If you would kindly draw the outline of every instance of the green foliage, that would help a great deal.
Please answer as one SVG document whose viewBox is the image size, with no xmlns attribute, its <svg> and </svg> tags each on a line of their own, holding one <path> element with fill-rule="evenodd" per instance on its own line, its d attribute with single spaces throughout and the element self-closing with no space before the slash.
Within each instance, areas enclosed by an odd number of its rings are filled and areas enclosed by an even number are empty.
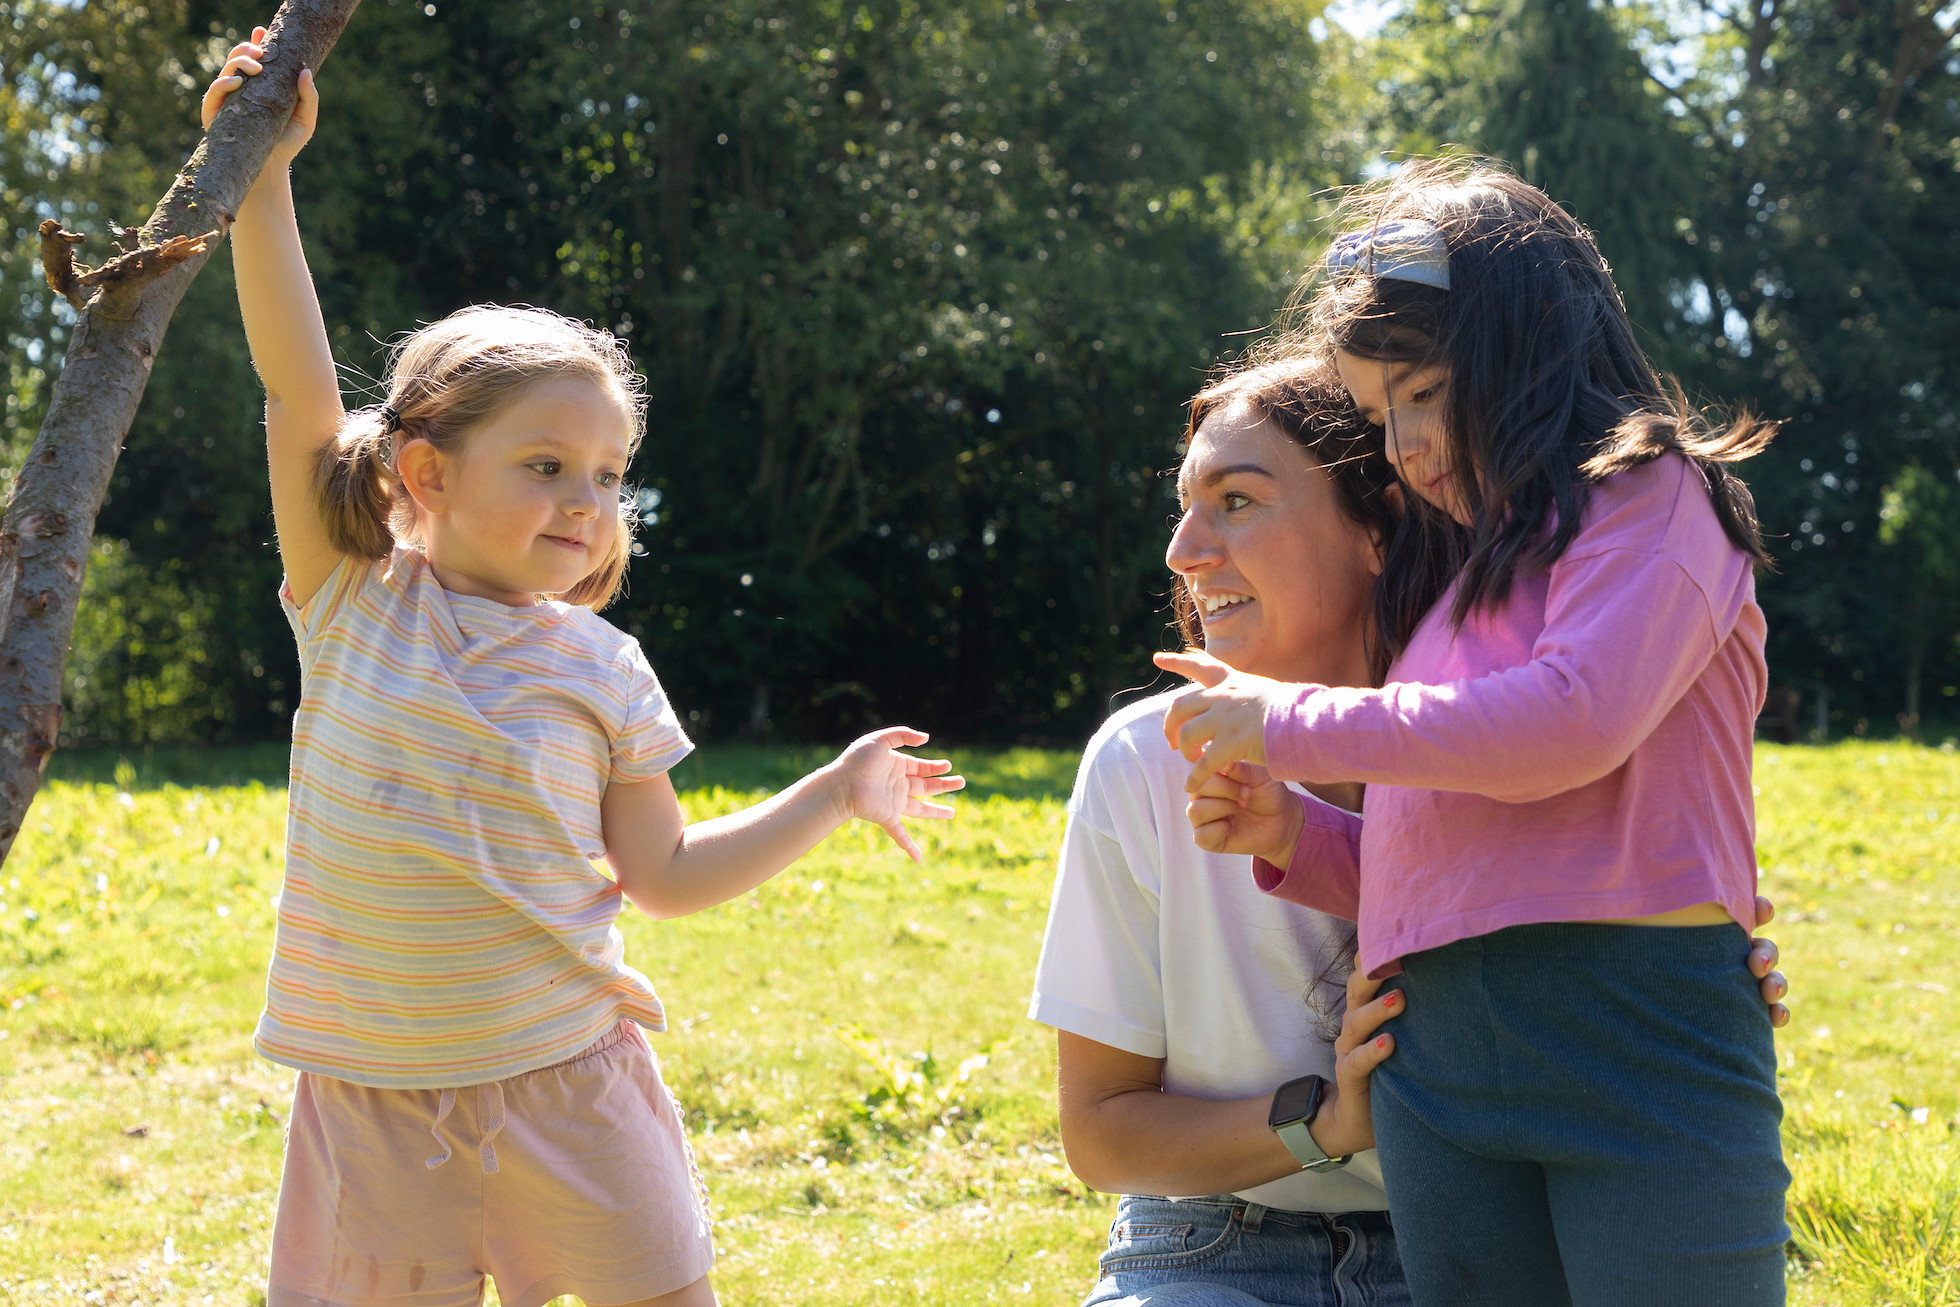
<svg viewBox="0 0 1960 1307">
<path fill-rule="evenodd" d="M 1342 74 L 1307 28 L 1314 9 L 1264 0 L 1182 6 L 1158 0 L 987 3 L 694 0 L 659 6 L 493 0 L 459 6 L 369 0 L 323 73 L 324 128 L 295 171 L 303 226 L 340 359 L 356 389 L 400 331 L 472 300 L 534 301 L 593 317 L 631 338 L 655 394 L 651 436 L 637 468 L 649 525 L 631 593 L 612 616 L 641 636 L 698 730 L 827 733 L 905 714 L 1000 737 L 1086 734 L 1113 692 L 1136 681 L 1162 636 L 1160 528 L 1180 406 L 1233 333 L 1263 322 L 1300 266 L 1302 195 L 1350 174 L 1359 149 L 1324 102 Z M 253 383 L 220 267 L 212 267 L 181 310 L 99 528 L 147 569 L 182 560 L 184 596 L 234 643 L 198 673 L 233 706 L 224 714 L 177 712 L 132 737 L 250 738 L 278 732 L 292 701 L 293 659 L 275 606 Z M 32 6 L 0 36 L 37 54 L 28 88 L 71 87 L 64 131 L 130 195 L 189 147 L 196 91 L 226 44 L 262 14 L 229 4 Z M 15 454 L 37 417 L 59 329 L 37 319 L 15 330 L 39 352 L 10 382 Z M 92 173 L 24 181 L 22 194 L 98 195 L 110 180 Z M 47 314 L 25 257 L 0 271 L 11 294 Z M 139 23 L 154 40 L 84 38 Z"/>
<path fill-rule="evenodd" d="M 697 733 L 822 737 L 905 716 L 992 740 L 1081 737 L 1118 692 L 1149 681 L 1146 654 L 1164 640 L 1162 545 L 1180 407 L 1212 364 L 1268 319 L 1317 246 L 1324 189 L 1378 168 L 1384 147 L 1482 149 L 1510 161 L 1594 226 L 1647 342 L 1696 398 L 1788 420 L 1772 452 L 1747 469 L 1781 568 L 1762 582 L 1776 679 L 1826 704 L 1835 732 L 1952 720 L 1960 681 L 1960 607 L 1938 568 L 1957 510 L 1928 490 L 1960 468 L 1960 281 L 1952 273 L 1960 136 L 1952 47 L 1931 5 L 1414 1 L 1374 40 L 1315 34 L 1316 5 L 1158 0 L 836 0 L 440 5 L 368 0 L 323 76 L 325 126 L 296 169 L 303 224 L 349 389 L 361 391 L 400 331 L 473 300 L 536 301 L 595 318 L 630 338 L 656 398 L 637 477 L 648 520 L 629 595 L 610 615 L 641 637 Z M 260 739 L 283 735 L 297 680 L 266 511 L 258 404 L 222 256 L 194 285 L 161 357 L 97 531 L 128 554 L 119 592 L 147 650 L 181 649 L 183 691 L 73 697 L 75 740 Z M 0 195 L 15 218 L 0 264 L 7 454 L 16 463 L 39 420 L 71 315 L 39 286 L 30 229 L 45 214 L 103 240 L 108 220 L 137 221 L 195 139 L 194 96 L 224 47 L 263 13 L 235 0 L 27 2 L 0 21 Z M 223 641 L 183 638 L 165 593 Z M 129 588 L 137 574 L 159 578 L 154 603 Z M 124 657 L 82 646 L 101 669 Z"/>
</svg>

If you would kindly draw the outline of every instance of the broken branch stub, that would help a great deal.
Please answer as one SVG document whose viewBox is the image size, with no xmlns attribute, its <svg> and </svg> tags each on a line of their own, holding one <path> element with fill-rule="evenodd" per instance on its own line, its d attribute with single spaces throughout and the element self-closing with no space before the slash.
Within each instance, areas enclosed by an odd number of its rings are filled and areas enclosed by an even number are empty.
<svg viewBox="0 0 1960 1307">
<path fill-rule="evenodd" d="M 72 253 L 80 239 L 52 220 L 40 227 L 43 266 L 51 288 L 80 311 L 46 415 L 16 480 L 0 528 L 0 748 L 0 863 L 9 854 L 58 738 L 62 677 L 94 524 L 123 440 L 129 430 L 170 318 L 190 282 L 225 231 L 291 116 L 301 68 L 319 69 L 360 0 L 286 0 L 269 26 L 262 72 L 233 94 L 136 237 L 134 247 L 94 269 L 77 269 Z"/>
</svg>

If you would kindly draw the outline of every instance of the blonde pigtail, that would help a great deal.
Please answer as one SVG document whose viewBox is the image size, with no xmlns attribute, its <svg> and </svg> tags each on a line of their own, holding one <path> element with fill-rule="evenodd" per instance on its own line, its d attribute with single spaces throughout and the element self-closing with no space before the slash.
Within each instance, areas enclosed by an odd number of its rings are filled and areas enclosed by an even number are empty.
<svg viewBox="0 0 1960 1307">
<path fill-rule="evenodd" d="M 357 558 L 376 561 L 388 558 L 396 542 L 395 522 L 404 493 L 391 463 L 393 438 L 379 409 L 351 413 L 334 440 L 318 454 L 315 475 L 315 500 L 322 524 L 335 551 Z"/>
</svg>

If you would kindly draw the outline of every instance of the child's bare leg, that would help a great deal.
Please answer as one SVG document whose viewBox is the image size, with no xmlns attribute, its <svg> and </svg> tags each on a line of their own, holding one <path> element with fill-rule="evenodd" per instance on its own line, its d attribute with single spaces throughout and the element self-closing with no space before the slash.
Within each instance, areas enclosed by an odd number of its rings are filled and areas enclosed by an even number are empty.
<svg viewBox="0 0 1960 1307">
<path fill-rule="evenodd" d="M 717 1301 L 709 1277 L 705 1276 L 674 1292 L 643 1300 L 625 1307 L 717 1307 Z"/>
</svg>

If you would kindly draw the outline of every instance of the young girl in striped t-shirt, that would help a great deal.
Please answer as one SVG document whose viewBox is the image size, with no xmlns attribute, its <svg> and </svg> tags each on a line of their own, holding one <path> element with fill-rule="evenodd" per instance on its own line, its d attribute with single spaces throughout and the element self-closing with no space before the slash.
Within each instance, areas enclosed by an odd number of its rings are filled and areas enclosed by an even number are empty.
<svg viewBox="0 0 1960 1307">
<path fill-rule="evenodd" d="M 268 1307 L 477 1304 L 489 1274 L 507 1307 L 534 1307 L 565 1293 L 595 1304 L 712 1304 L 708 1226 L 677 1113 L 640 1028 L 663 1029 L 662 1008 L 645 976 L 625 964 L 616 920 L 622 894 L 656 917 L 690 913 L 748 892 L 853 816 L 875 822 L 916 859 L 902 818 L 951 815 L 927 797 L 960 787 L 948 765 L 896 753 L 927 736 L 896 727 L 860 739 L 834 762 L 750 810 L 686 827 L 667 772 L 691 747 L 635 641 L 595 616 L 622 585 L 632 523 L 619 486 L 640 435 L 643 401 L 626 354 L 609 334 L 541 310 L 472 307 L 414 333 L 394 351 L 384 407 L 347 415 L 297 232 L 286 166 L 312 133 L 318 97 L 304 72 L 296 113 L 232 227 L 240 302 L 253 357 L 266 386 L 270 476 L 286 582 L 280 596 L 300 642 L 304 689 L 294 729 L 287 864 L 258 1052 L 300 1071 L 273 1241 Z M 233 52 L 204 98 L 205 122 L 260 64 L 264 28 Z"/>
</svg>

